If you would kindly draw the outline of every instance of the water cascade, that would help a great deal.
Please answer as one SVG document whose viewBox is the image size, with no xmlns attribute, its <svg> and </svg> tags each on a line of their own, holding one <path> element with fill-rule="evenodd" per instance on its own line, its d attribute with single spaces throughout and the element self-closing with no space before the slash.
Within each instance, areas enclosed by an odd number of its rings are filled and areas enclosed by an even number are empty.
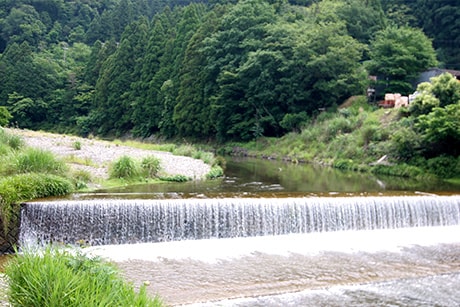
<svg viewBox="0 0 460 307">
<path fill-rule="evenodd" d="M 183 199 L 165 200 L 106 200 L 35 202 L 27 203 L 22 207 L 20 240 L 22 244 L 58 242 L 72 244 L 80 242 L 92 245 L 123 244 L 132 243 L 243 237 L 352 230 L 390 229 L 394 228 L 460 225 L 460 196 L 407 196 L 405 197 L 351 197 L 256 199 Z"/>
</svg>

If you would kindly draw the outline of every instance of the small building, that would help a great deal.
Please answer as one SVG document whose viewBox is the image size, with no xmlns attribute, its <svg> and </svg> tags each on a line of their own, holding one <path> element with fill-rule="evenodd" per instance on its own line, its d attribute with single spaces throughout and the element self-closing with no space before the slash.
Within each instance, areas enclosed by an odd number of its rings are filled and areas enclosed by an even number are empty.
<svg viewBox="0 0 460 307">
<path fill-rule="evenodd" d="M 460 81 L 460 71 L 458 70 L 445 69 L 437 68 L 433 68 L 421 73 L 418 77 L 414 82 L 415 87 L 419 84 L 423 82 L 430 82 L 431 77 L 435 77 L 440 75 L 444 73 L 449 73 L 453 75 L 456 79 Z"/>
</svg>

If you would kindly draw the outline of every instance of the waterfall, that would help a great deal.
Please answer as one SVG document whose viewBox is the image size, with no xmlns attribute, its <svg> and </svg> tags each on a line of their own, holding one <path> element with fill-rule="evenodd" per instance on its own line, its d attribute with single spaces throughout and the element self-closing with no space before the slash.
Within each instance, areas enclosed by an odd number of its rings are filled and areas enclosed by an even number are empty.
<svg viewBox="0 0 460 307">
<path fill-rule="evenodd" d="M 383 229 L 410 227 L 444 226 L 460 224 L 460 196 L 405 196 L 399 197 L 328 197 L 324 198 L 206 199 L 143 200 L 106 200 L 35 202 L 23 204 L 21 215 L 20 244 L 35 244 L 58 243 L 74 244 L 79 242 L 91 245 L 101 245 L 216 238 L 225 238 L 276 235 L 295 233 Z"/>
</svg>

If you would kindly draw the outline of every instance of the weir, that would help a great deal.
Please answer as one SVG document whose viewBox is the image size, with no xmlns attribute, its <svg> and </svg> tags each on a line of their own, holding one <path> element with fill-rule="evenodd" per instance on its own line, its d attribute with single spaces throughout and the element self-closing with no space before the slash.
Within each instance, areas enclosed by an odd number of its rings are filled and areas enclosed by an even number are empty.
<svg viewBox="0 0 460 307">
<path fill-rule="evenodd" d="M 21 215 L 20 239 L 21 245 L 55 243 L 101 245 L 189 240 L 277 235 L 300 233 L 357 230 L 390 229 L 409 227 L 460 225 L 460 196 L 403 196 L 399 197 L 322 197 L 315 198 L 209 199 L 141 200 L 105 200 L 34 202 L 23 204 Z"/>
</svg>

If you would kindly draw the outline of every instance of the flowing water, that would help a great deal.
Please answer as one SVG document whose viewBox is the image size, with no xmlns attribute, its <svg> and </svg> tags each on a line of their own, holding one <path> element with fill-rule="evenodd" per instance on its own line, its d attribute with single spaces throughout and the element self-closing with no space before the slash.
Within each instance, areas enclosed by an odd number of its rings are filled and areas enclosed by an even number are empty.
<svg viewBox="0 0 460 307">
<path fill-rule="evenodd" d="M 69 199 L 32 202 L 22 207 L 21 239 L 22 245 L 53 242 L 91 245 L 86 251 L 113 260 L 135 286 L 145 285 L 151 295 L 159 294 L 169 306 L 460 306 L 458 291 L 460 284 L 460 201 L 459 187 L 437 182 L 418 182 L 390 179 L 364 174 L 352 174 L 305 166 L 249 160 L 243 163 L 230 161 L 224 180 L 167 185 L 142 185 L 73 196 Z"/>
</svg>

